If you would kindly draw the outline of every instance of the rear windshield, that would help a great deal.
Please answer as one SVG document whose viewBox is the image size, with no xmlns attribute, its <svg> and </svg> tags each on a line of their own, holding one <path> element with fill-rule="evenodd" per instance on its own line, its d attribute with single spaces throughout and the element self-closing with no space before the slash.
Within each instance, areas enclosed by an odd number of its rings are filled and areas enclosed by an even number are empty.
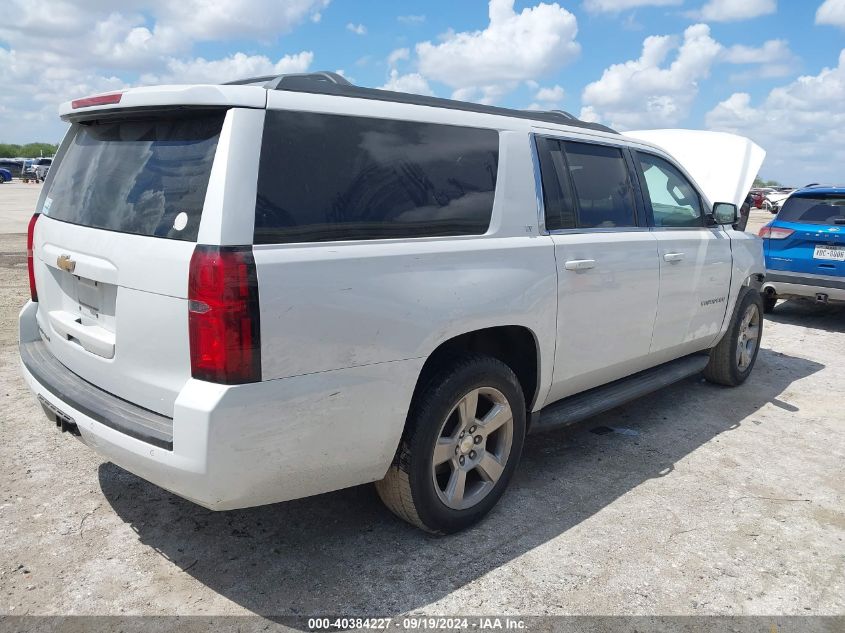
<svg viewBox="0 0 845 633">
<path fill-rule="evenodd" d="M 778 215 L 779 220 L 791 222 L 815 224 L 845 224 L 845 196 L 835 196 L 801 197 L 793 196 L 787 199 Z"/>
<path fill-rule="evenodd" d="M 41 211 L 51 218 L 85 226 L 127 233 L 190 241 L 196 240 L 212 163 L 225 114 L 225 111 L 181 116 L 151 117 L 128 120 L 108 120 L 79 124 L 65 155 L 55 169 L 52 182 Z"/>
<path fill-rule="evenodd" d="M 497 131 L 438 124 L 299 112 L 267 111 L 261 154 L 255 222 L 255 243 L 271 243 L 467 235 L 485 234 L 490 224 L 497 174 L 499 136 Z"/>
</svg>

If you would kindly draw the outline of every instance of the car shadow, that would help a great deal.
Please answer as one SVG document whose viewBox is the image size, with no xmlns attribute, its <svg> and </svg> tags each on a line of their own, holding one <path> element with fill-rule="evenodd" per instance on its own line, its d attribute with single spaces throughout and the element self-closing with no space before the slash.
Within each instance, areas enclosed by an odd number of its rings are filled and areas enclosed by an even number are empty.
<svg viewBox="0 0 845 633">
<path fill-rule="evenodd" d="M 845 333 L 845 304 L 818 304 L 808 299 L 794 299 L 786 301 L 779 302 L 774 311 L 766 315 L 766 319 L 779 323 L 806 327 L 838 333 Z"/>
<path fill-rule="evenodd" d="M 821 370 L 823 365 L 763 348 L 750 381 L 737 389 L 712 386 L 697 376 L 563 431 L 530 436 L 512 487 L 482 524 L 449 538 L 430 536 L 394 518 L 380 503 L 372 486 L 361 486 L 324 495 L 252 509 L 215 513 L 189 503 L 109 463 L 99 466 L 101 489 L 116 513 L 133 528 L 144 543 L 203 584 L 250 611 L 271 618 L 330 614 L 397 615 L 425 606 L 567 531 L 643 483 L 669 474 L 677 462 L 720 434 L 734 430 L 764 405 L 779 402 L 778 397 L 793 382 Z"/>
</svg>

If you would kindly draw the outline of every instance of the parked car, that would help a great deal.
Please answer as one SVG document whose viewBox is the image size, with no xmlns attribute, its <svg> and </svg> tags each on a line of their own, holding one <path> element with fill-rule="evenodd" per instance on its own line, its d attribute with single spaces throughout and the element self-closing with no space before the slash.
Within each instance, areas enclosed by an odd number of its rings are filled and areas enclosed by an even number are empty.
<svg viewBox="0 0 845 633">
<path fill-rule="evenodd" d="M 0 158 L 0 167 L 10 172 L 13 178 L 20 178 L 23 167 L 23 160 L 8 158 Z"/>
<path fill-rule="evenodd" d="M 763 238 L 767 270 L 766 280 L 763 287 L 765 311 L 772 312 L 779 298 L 810 297 L 821 303 L 845 301 L 845 187 L 816 187 L 797 190 L 786 201 L 774 220 L 760 229 L 759 235 Z"/>
<path fill-rule="evenodd" d="M 71 124 L 28 230 L 30 300 L 20 314 L 20 351 L 24 375 L 50 420 L 117 465 L 207 508 L 222 510 L 278 502 L 374 481 L 385 504 L 400 517 L 430 532 L 451 533 L 475 523 L 497 503 L 517 467 L 526 433 L 561 428 L 696 373 L 720 385 L 739 386 L 752 372 L 761 339 L 763 258 L 760 238 L 731 230 L 740 200 L 721 197 L 723 192 L 747 191 L 765 153 L 748 140 L 724 134 L 665 131 L 659 145 L 555 113 L 527 112 L 357 87 L 331 72 L 246 80 L 237 85 L 146 88 L 85 98 L 61 105 L 61 116 Z"/>
<path fill-rule="evenodd" d="M 767 193 L 763 201 L 763 208 L 773 214 L 777 214 L 784 202 L 796 189 L 790 188 L 777 188 L 771 192 Z"/>
<path fill-rule="evenodd" d="M 6 182 L 12 180 L 12 172 L 8 169 L 0 167 L 0 185 Z"/>
<path fill-rule="evenodd" d="M 52 163 L 52 158 L 40 158 L 35 160 L 33 167 L 33 170 L 37 179 L 43 181 L 46 177 L 49 172 L 50 167 Z"/>
</svg>

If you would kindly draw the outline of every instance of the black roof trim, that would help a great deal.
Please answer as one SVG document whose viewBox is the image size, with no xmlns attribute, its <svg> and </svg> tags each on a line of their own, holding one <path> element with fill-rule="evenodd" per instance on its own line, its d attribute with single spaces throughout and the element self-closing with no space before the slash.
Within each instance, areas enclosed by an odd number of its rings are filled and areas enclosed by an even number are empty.
<svg viewBox="0 0 845 633">
<path fill-rule="evenodd" d="M 312 73 L 282 75 L 239 80 L 227 83 L 237 85 L 256 83 L 263 83 L 264 88 L 314 94 L 332 95 L 346 97 L 425 106 L 509 117 L 568 126 L 615 134 L 616 131 L 604 125 L 582 121 L 563 111 L 541 111 L 519 110 L 407 93 L 360 87 L 350 83 L 343 77 L 335 73 L 325 71 Z"/>
</svg>

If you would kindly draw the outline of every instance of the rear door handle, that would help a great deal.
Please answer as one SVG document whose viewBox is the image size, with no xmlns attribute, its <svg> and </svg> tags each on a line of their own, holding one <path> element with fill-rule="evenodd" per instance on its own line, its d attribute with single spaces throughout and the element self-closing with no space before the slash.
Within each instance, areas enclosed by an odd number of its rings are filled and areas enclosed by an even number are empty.
<svg viewBox="0 0 845 633">
<path fill-rule="evenodd" d="M 677 262 L 682 261 L 685 257 L 685 253 L 666 253 L 663 257 L 666 262 Z"/>
<path fill-rule="evenodd" d="M 570 260 L 565 262 L 564 267 L 566 270 L 573 271 L 587 270 L 595 267 L 597 261 L 590 259 L 585 260 Z"/>
</svg>

